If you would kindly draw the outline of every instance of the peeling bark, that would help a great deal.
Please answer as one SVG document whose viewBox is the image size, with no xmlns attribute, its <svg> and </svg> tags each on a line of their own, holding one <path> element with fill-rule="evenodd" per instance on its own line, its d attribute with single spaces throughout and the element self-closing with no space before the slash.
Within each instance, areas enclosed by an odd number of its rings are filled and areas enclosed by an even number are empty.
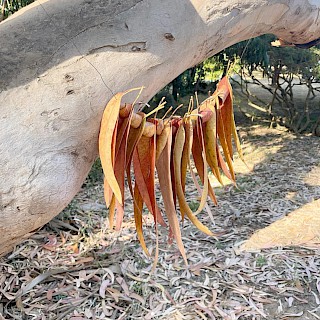
<svg viewBox="0 0 320 320">
<path fill-rule="evenodd" d="M 0 173 L 0 254 L 7 252 L 24 237 L 53 218 L 68 204 L 80 188 L 97 154 L 97 140 L 101 116 L 107 102 L 115 92 L 142 85 L 146 87 L 141 98 L 145 102 L 180 73 L 229 46 L 245 39 L 271 32 L 290 43 L 307 43 L 316 39 L 320 33 L 319 16 L 320 0 L 244 0 L 240 1 L 188 0 L 172 1 L 144 0 L 114 1 L 96 0 L 38 1 L 15 14 L 0 24 L 0 110 Z"/>
</svg>

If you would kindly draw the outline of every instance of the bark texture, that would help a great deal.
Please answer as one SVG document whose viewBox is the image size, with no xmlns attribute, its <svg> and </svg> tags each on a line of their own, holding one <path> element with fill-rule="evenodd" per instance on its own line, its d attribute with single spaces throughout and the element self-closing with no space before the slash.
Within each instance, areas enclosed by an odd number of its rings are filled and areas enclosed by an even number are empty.
<svg viewBox="0 0 320 320">
<path fill-rule="evenodd" d="M 230 0 L 226 1 L 206 0 L 108 0 L 56 0 L 46 1 L 42 0 L 28 6 L 0 24 L 0 174 L 0 255 L 11 250 L 15 244 L 58 214 L 72 199 L 80 188 L 97 154 L 97 138 L 102 113 L 107 102 L 114 93 L 136 86 L 146 86 L 141 100 L 146 101 L 165 85 L 186 69 L 229 46 L 242 40 L 267 33 L 273 33 L 291 43 L 307 43 L 319 37 L 320 31 L 319 16 L 320 0 Z"/>
</svg>

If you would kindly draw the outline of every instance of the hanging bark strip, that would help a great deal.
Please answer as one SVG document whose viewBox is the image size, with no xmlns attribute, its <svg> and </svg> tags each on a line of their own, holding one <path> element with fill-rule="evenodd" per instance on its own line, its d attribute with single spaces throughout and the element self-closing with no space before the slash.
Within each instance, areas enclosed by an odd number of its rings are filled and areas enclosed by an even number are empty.
<svg viewBox="0 0 320 320">
<path fill-rule="evenodd" d="M 221 171 L 235 184 L 235 174 L 233 166 L 233 140 L 241 159 L 243 159 L 242 152 L 234 121 L 232 91 L 228 78 L 224 77 L 220 82 L 215 93 L 194 110 L 189 110 L 184 117 L 175 116 L 164 120 L 155 118 L 146 120 L 147 116 L 142 112 L 133 112 L 134 104 L 121 106 L 121 99 L 125 94 L 138 89 L 134 89 L 115 95 L 109 102 L 103 115 L 99 139 L 99 149 L 104 175 L 105 197 L 109 212 L 110 226 L 112 227 L 115 213 L 117 209 L 116 230 L 120 229 L 124 213 L 124 201 L 125 171 L 133 199 L 135 223 L 139 241 L 145 253 L 149 255 L 143 233 L 143 210 L 144 204 L 153 215 L 156 233 L 159 224 L 167 226 L 156 201 L 155 190 L 155 175 L 157 170 L 160 187 L 169 229 L 169 236 L 175 239 L 178 249 L 187 265 L 186 253 L 182 241 L 179 219 L 176 212 L 176 207 L 178 202 L 182 220 L 186 216 L 200 230 L 210 236 L 215 235 L 206 226 L 201 223 L 197 216 L 204 208 L 208 195 L 216 205 L 217 201 L 208 177 L 208 166 L 219 182 L 222 183 Z M 199 207 L 194 214 L 190 208 L 185 197 L 185 191 L 188 166 L 191 171 L 191 153 L 202 185 L 202 189 L 194 179 L 201 197 Z M 133 165 L 134 189 L 132 186 L 131 169 Z M 163 102 L 157 109 L 162 108 Z M 195 179 L 194 172 L 191 177 Z"/>
</svg>

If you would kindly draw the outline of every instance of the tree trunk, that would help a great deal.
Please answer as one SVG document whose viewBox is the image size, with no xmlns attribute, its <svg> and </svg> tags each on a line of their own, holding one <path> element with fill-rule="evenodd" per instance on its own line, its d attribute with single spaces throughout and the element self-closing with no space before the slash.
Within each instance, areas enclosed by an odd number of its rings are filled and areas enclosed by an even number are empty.
<svg viewBox="0 0 320 320">
<path fill-rule="evenodd" d="M 0 254 L 7 252 L 17 243 L 58 214 L 71 200 L 80 188 L 97 154 L 97 141 L 101 116 L 106 104 L 113 94 L 126 89 L 142 85 L 146 87 L 140 100 L 147 101 L 160 89 L 182 72 L 234 43 L 266 33 L 274 33 L 289 42 L 298 43 L 308 42 L 318 37 L 320 30 L 318 16 L 320 0 L 244 0 L 240 1 L 190 0 L 130 0 L 126 1 L 116 0 L 59 0 L 39 1 L 23 9 L 0 24 L 0 110 L 0 173 Z"/>
</svg>

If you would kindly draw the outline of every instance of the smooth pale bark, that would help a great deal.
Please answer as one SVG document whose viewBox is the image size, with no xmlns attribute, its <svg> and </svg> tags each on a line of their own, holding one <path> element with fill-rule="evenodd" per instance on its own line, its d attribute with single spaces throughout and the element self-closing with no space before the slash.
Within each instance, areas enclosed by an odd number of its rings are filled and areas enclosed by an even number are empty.
<svg viewBox="0 0 320 320">
<path fill-rule="evenodd" d="M 316 39 L 320 33 L 319 16 L 320 0 L 236 0 L 223 1 L 209 0 L 113 0 L 54 0 L 50 1 L 38 1 L 15 14 L 0 24 L 0 203 L 0 254 L 7 252 L 18 242 L 59 213 L 71 200 L 80 188 L 97 154 L 97 140 L 101 116 L 107 102 L 115 92 L 142 85 L 146 87 L 140 99 L 145 102 L 165 85 L 186 69 L 229 46 L 242 40 L 267 33 L 273 33 L 289 42 L 304 43 Z"/>
</svg>

